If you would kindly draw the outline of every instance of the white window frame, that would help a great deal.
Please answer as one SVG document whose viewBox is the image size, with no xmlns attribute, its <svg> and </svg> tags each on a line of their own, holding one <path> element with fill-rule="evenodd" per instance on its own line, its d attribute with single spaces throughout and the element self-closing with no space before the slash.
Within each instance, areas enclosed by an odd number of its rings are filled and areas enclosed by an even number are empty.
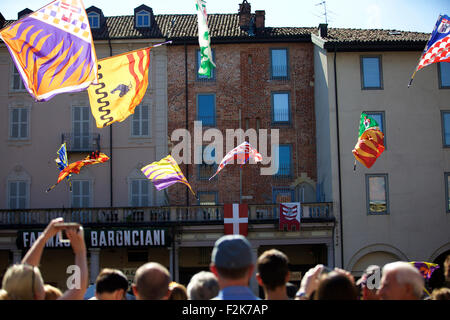
<svg viewBox="0 0 450 320">
<path fill-rule="evenodd" d="M 88 141 L 87 146 L 83 145 L 80 145 L 80 150 L 90 150 L 91 148 L 90 144 L 92 143 L 92 133 L 91 131 L 93 127 L 93 118 L 91 115 L 91 111 L 89 105 L 81 104 L 71 105 L 71 133 L 70 131 L 71 137 L 71 144 L 70 149 L 73 150 L 77 150 L 79 149 L 74 149 L 74 145 L 75 131 L 74 127 L 75 115 L 75 108 L 87 108 L 88 112 Z"/>
<path fill-rule="evenodd" d="M 151 133 L 152 127 L 151 123 L 152 119 L 152 111 L 151 104 L 146 102 L 139 104 L 135 109 L 133 114 L 131 115 L 130 120 L 130 137 L 135 138 L 151 138 Z M 148 133 L 149 134 L 145 135 L 142 134 L 143 122 L 141 109 L 142 109 L 142 106 L 146 106 L 148 109 L 148 117 L 147 121 L 148 125 Z M 138 122 L 139 126 L 139 134 L 135 135 L 133 130 L 135 121 L 136 122 Z M 139 109 L 140 114 L 139 119 L 135 119 L 138 107 Z"/>
<path fill-rule="evenodd" d="M 87 208 L 85 207 L 76 207 L 74 206 L 75 184 L 77 183 L 84 182 L 88 182 L 89 190 L 89 192 L 88 197 L 89 197 L 88 202 L 88 208 L 92 207 L 93 199 L 93 181 L 90 179 L 72 179 L 72 191 L 70 194 L 70 200 L 71 208 Z M 82 194 L 81 197 L 83 197 Z"/>
<path fill-rule="evenodd" d="M 100 28 L 100 14 L 99 14 L 96 12 L 90 12 L 86 15 L 88 16 L 88 21 L 91 29 L 96 29 Z M 96 21 L 95 20 L 96 18 L 97 24 L 94 25 L 94 23 L 91 24 L 91 19 L 92 17 L 92 22 Z"/>
<path fill-rule="evenodd" d="M 20 74 L 13 61 L 11 61 L 11 65 L 10 90 L 16 92 L 25 92 L 27 91 L 24 83 Z M 14 83 L 16 76 L 19 80 L 19 88 L 15 88 L 14 85 Z"/>
<path fill-rule="evenodd" d="M 151 17 L 149 12 L 145 10 L 142 10 L 136 13 L 136 27 L 150 27 L 151 25 Z M 147 16 L 148 18 L 148 24 L 139 24 L 139 17 L 142 17 L 142 21 L 143 20 L 145 19 L 143 18 Z"/>
<path fill-rule="evenodd" d="M 9 131 L 8 136 L 9 140 L 19 141 L 22 140 L 29 140 L 30 138 L 30 126 L 31 120 L 30 122 L 31 112 L 31 107 L 22 105 L 10 105 L 9 108 Z M 13 112 L 16 110 L 20 110 L 18 125 L 18 135 L 17 137 L 13 137 Z M 21 115 L 23 111 L 25 111 L 27 115 L 26 126 L 26 135 L 25 137 L 21 137 L 21 130 L 20 128 L 22 123 L 21 119 L 22 115 Z"/>
<path fill-rule="evenodd" d="M 151 187 L 151 181 L 145 178 L 129 178 L 128 182 L 129 206 L 132 207 L 146 207 L 153 206 L 153 195 Z M 137 206 L 133 204 L 133 182 L 139 182 L 139 194 L 138 192 L 139 200 L 138 199 L 139 204 Z M 147 205 L 143 205 L 142 202 L 142 197 L 143 193 L 142 192 L 142 182 L 146 182 L 148 186 L 147 195 L 148 198 Z"/>
<path fill-rule="evenodd" d="M 19 179 L 15 180 L 12 179 L 7 181 L 7 205 L 8 209 L 25 209 L 29 208 L 30 188 L 30 181 L 28 180 Z M 17 207 L 15 208 L 11 208 L 10 204 L 11 198 L 11 183 L 25 183 L 25 206 L 22 208 Z M 18 203 L 17 204 L 19 197 L 16 197 L 16 206 Z"/>
</svg>

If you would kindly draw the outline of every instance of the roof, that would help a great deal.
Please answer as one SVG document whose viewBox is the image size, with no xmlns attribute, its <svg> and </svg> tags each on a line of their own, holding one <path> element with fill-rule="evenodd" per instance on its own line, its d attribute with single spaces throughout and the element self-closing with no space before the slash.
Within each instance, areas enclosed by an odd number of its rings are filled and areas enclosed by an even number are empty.
<svg viewBox="0 0 450 320">
<path fill-rule="evenodd" d="M 320 39 L 318 29 L 315 29 L 312 33 L 313 42 L 317 44 L 321 44 L 323 48 L 330 50 L 344 51 L 373 50 L 423 50 L 430 36 L 429 33 L 416 32 L 381 29 L 358 29 L 336 28 L 328 28 L 326 37 Z"/>
<path fill-rule="evenodd" d="M 212 43 L 231 42 L 291 41 L 302 42 L 310 42 L 312 36 L 314 44 L 319 44 L 324 48 L 328 50 L 334 49 L 342 51 L 349 50 L 423 50 L 429 38 L 429 33 L 414 32 L 393 30 L 365 29 L 328 28 L 326 38 L 320 38 L 317 27 L 266 27 L 262 30 L 244 30 L 239 27 L 239 14 L 208 14 L 208 23 Z M 153 15 L 156 23 L 150 28 L 136 28 L 134 24 L 134 15 L 104 17 L 106 18 L 105 26 L 99 30 L 91 29 L 95 40 L 120 39 L 141 39 L 158 38 L 172 40 L 181 40 L 191 43 L 198 41 L 198 27 L 196 14 L 166 14 L 164 15 Z M 16 20 L 6 20 L 4 27 L 11 24 Z"/>
</svg>

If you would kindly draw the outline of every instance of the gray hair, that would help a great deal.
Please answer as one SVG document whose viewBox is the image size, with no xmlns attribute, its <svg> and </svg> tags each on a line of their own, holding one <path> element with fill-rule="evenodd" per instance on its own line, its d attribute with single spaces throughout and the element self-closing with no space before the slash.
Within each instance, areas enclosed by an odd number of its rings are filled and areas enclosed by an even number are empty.
<svg viewBox="0 0 450 320">
<path fill-rule="evenodd" d="M 390 271 L 396 271 L 396 279 L 399 284 L 408 284 L 412 286 L 414 293 L 417 298 L 420 298 L 423 294 L 424 287 L 425 285 L 423 277 L 417 269 L 409 263 L 402 261 L 397 261 L 384 265 L 383 270 L 382 269 L 383 274 Z"/>
<path fill-rule="evenodd" d="M 187 287 L 188 299 L 191 300 L 208 300 L 213 298 L 217 296 L 220 290 L 218 281 L 215 275 L 211 272 L 205 271 L 201 271 L 194 275 L 191 279 Z"/>
</svg>

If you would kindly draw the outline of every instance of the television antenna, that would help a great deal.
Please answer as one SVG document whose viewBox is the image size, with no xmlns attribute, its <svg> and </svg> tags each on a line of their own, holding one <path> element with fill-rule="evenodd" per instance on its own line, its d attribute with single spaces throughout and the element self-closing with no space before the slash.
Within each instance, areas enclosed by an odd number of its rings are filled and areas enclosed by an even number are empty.
<svg viewBox="0 0 450 320">
<path fill-rule="evenodd" d="M 323 5 L 324 10 L 324 14 L 321 15 L 325 17 L 325 23 L 328 24 L 327 13 L 326 5 L 326 1 L 322 1 L 322 2 L 316 4 L 315 6 Z"/>
</svg>

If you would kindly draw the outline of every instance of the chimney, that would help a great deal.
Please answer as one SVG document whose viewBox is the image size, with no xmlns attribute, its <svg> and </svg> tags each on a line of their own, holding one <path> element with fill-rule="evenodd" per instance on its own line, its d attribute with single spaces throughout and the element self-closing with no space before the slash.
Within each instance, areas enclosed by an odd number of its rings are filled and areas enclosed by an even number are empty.
<svg viewBox="0 0 450 320">
<path fill-rule="evenodd" d="M 242 4 L 239 4 L 239 13 L 238 11 L 239 19 L 239 24 L 240 28 L 245 30 L 249 28 L 250 24 L 251 16 L 251 5 L 246 1 L 248 0 L 243 0 Z"/>
<path fill-rule="evenodd" d="M 33 11 L 28 8 L 25 8 L 25 9 L 19 12 L 18 15 L 18 20 L 27 15 L 31 13 L 33 13 Z"/>
<path fill-rule="evenodd" d="M 6 20 L 5 20 L 4 16 L 0 13 L 0 28 L 2 28 Z"/>
<path fill-rule="evenodd" d="M 321 23 L 320 25 L 319 23 L 319 37 L 324 38 L 328 37 L 327 36 L 327 24 L 325 24 Z"/>
<path fill-rule="evenodd" d="M 265 28 L 265 11 L 263 10 L 256 10 L 255 13 L 256 17 L 255 22 L 256 30 L 261 30 Z"/>
</svg>

